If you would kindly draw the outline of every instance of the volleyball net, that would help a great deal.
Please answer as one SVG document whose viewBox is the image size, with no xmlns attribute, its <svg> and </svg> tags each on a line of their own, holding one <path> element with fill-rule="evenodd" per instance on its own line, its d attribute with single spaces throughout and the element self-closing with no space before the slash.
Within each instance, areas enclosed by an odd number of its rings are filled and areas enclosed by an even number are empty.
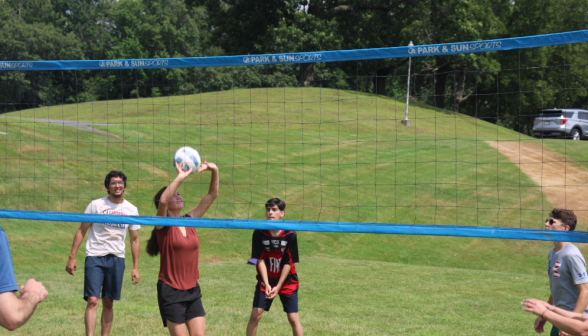
<svg viewBox="0 0 588 336">
<path fill-rule="evenodd" d="M 404 47 L 283 54 L 164 59 L 49 61 L 0 61 L 0 142 L 1 218 L 36 220 L 187 226 L 242 229 L 287 229 L 311 231 L 415 234 L 587 242 L 588 212 L 581 199 L 587 190 L 588 160 L 585 142 L 568 139 L 549 139 L 533 136 L 534 123 L 541 111 L 586 108 L 588 80 L 588 31 L 493 40 Z M 171 156 L 182 146 L 190 146 L 220 168 L 220 194 L 203 219 L 154 218 L 153 195 L 176 178 Z M 125 198 L 138 207 L 141 217 L 82 214 L 89 201 L 106 196 L 103 177 L 111 170 L 121 170 L 128 176 Z M 575 232 L 542 231 L 548 212 L 555 207 L 574 210 L 579 220 Z M 210 173 L 192 174 L 180 188 L 187 209 L 196 206 L 209 187 Z M 263 220 L 265 201 L 276 196 L 287 202 L 287 220 L 276 223 Z M 588 115 L 578 114 L 560 119 L 558 131 L 574 125 L 588 136 Z"/>
</svg>

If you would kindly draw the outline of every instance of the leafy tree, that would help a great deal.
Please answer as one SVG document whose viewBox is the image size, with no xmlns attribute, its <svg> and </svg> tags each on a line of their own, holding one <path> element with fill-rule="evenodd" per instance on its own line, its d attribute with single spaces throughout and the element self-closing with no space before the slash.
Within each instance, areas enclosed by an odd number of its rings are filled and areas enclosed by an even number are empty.
<svg viewBox="0 0 588 336">
<path fill-rule="evenodd" d="M 82 48 L 86 59 L 95 60 L 103 59 L 107 58 L 107 54 L 111 47 L 111 43 L 109 31 L 112 29 L 110 16 L 113 4 L 112 0 L 95 0 L 89 1 L 67 0 L 52 0 L 53 10 L 64 18 L 65 22 L 57 27 L 67 34 L 72 32 L 82 43 Z M 55 22 L 50 23 L 55 24 Z"/>
<path fill-rule="evenodd" d="M 336 20 L 324 20 L 308 14 L 303 11 L 298 11 L 293 14 L 291 22 L 283 18 L 279 23 L 270 33 L 272 43 L 265 48 L 272 53 L 290 53 L 312 51 L 336 50 L 340 48 L 341 42 L 340 38 L 336 33 Z M 318 66 L 319 73 L 317 78 L 337 78 L 335 82 L 331 81 L 329 83 L 339 86 L 345 85 L 339 78 L 346 77 L 341 70 L 323 63 L 301 63 L 299 66 L 299 72 L 298 77 L 299 85 L 315 85 L 315 67 Z"/>
<path fill-rule="evenodd" d="M 376 48 L 407 45 L 409 41 L 409 37 L 402 33 L 403 28 L 415 19 L 419 5 L 419 1 L 390 1 L 382 0 L 360 1 L 334 0 L 310 0 L 304 3 L 308 5 L 307 14 L 315 18 L 329 22 L 329 29 L 333 31 L 339 40 L 339 48 L 344 49 L 353 49 Z M 394 71 L 406 61 L 390 60 L 379 60 L 371 62 L 355 62 L 342 64 L 343 71 L 351 75 L 354 81 L 347 84 L 358 88 L 357 78 L 353 75 L 360 73 L 364 76 L 372 78 L 372 82 L 366 86 L 360 86 L 360 89 L 369 90 L 379 94 L 390 94 L 387 82 Z"/>
<path fill-rule="evenodd" d="M 2 23 L 0 38 L 0 60 L 68 60 L 83 59 L 83 54 L 79 42 L 73 34 L 63 35 L 54 27 L 41 23 L 35 23 L 31 24 L 10 19 Z M 0 76 L 0 85 L 4 86 L 4 95 L 2 99 L 4 104 L 4 111 L 8 111 L 47 105 L 51 105 L 75 101 L 76 93 L 76 80 L 75 73 L 67 71 L 36 72 L 32 71 L 1 71 Z"/>
<path fill-rule="evenodd" d="M 208 15 L 208 23 L 211 33 L 206 44 L 220 46 L 228 55 L 262 54 L 271 52 L 271 48 L 274 44 L 272 29 L 278 27 L 281 21 L 285 20 L 287 26 L 291 26 L 295 14 L 299 9 L 299 0 L 269 0 L 265 1 L 249 0 L 207 0 L 200 2 L 205 5 Z"/>
<path fill-rule="evenodd" d="M 403 46 L 412 40 L 416 45 L 471 41 L 588 29 L 588 0 L 492 0 L 270 0 L 262 2 L 251 0 L 5 0 L 0 2 L 0 58 L 15 60 L 159 58 L 209 56 L 260 53 L 280 53 Z M 1 71 L 0 76 L 5 89 L 5 110 L 65 102 L 181 94 L 244 87 L 315 85 L 357 89 L 392 96 L 404 96 L 405 78 L 407 59 L 211 68 L 38 72 Z M 588 107 L 588 68 L 583 66 L 588 44 L 569 45 L 512 51 L 413 58 L 413 95 L 430 105 L 476 116 L 528 133 L 531 121 L 540 107 Z"/>
<path fill-rule="evenodd" d="M 511 92 L 511 94 L 502 94 L 499 100 L 478 99 L 488 111 L 495 110 L 496 120 L 500 124 L 527 134 L 531 134 L 532 122 L 540 109 L 557 107 L 564 108 L 588 108 L 588 70 L 584 64 L 588 48 L 586 43 L 527 49 L 498 54 L 497 60 L 503 69 L 492 84 L 480 93 L 496 92 L 497 88 L 502 92 Z M 520 0 L 512 4 L 512 13 L 506 21 L 508 34 L 512 36 L 523 36 L 554 33 L 584 29 L 588 28 L 588 0 L 569 0 L 565 1 L 549 0 L 538 1 Z"/>
<path fill-rule="evenodd" d="M 191 57 L 200 56 L 202 51 L 201 42 L 201 36 L 204 29 L 204 12 L 202 8 L 188 8 L 182 0 L 165 0 L 161 1 L 149 0 L 122 0 L 113 4 L 108 15 L 108 39 L 110 48 L 106 50 L 105 57 L 109 59 Z M 131 71 L 94 73 L 92 78 L 86 79 L 85 85 L 90 89 L 83 98 L 87 100 L 171 95 L 194 91 L 193 77 L 196 69 L 159 69 L 145 70 L 139 69 Z M 124 84 L 122 89 L 120 83 Z"/>
<path fill-rule="evenodd" d="M 510 10 L 510 4 L 508 0 L 499 0 L 491 2 L 483 0 L 446 0 L 442 1 L 422 1 L 419 7 L 420 17 L 405 28 L 402 34 L 411 35 L 415 45 L 485 40 L 504 37 L 507 33 L 504 19 L 508 17 Z M 452 101 L 452 109 L 457 113 L 475 95 L 476 86 L 481 82 L 492 80 L 492 75 L 500 69 L 500 64 L 495 61 L 495 55 L 491 53 L 478 53 L 414 58 L 416 73 L 429 76 L 419 76 L 419 80 L 414 83 L 420 96 L 429 97 L 426 101 L 438 108 L 444 109 L 447 103 Z"/>
<path fill-rule="evenodd" d="M 38 0 L 4 0 L 4 5 L 0 6 L 0 10 L 5 11 L 5 15 L 8 14 L 14 21 L 21 22 L 32 24 L 33 23 L 42 23 L 51 24 L 57 27 L 62 27 L 65 21 L 60 14 L 55 12 L 52 7 L 52 3 L 50 1 Z"/>
<path fill-rule="evenodd" d="M 0 22 L 4 22 L 10 19 L 12 19 L 12 9 L 7 2 L 3 1 L 0 1 Z"/>
</svg>

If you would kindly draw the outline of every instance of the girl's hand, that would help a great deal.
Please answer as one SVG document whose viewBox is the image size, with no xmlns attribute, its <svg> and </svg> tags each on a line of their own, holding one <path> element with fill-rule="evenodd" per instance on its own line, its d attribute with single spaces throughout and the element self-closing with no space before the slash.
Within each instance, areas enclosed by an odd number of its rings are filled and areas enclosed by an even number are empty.
<svg viewBox="0 0 588 336">
<path fill-rule="evenodd" d="M 213 170 L 218 169 L 216 165 L 216 164 L 207 162 L 207 158 L 205 157 L 204 163 L 203 161 L 200 166 L 197 170 L 197 173 L 207 170 Z"/>
<path fill-rule="evenodd" d="M 540 300 L 532 299 L 525 299 L 521 304 L 527 307 L 522 310 L 527 311 L 533 313 L 538 316 L 542 316 L 547 310 L 551 310 L 552 305 L 551 305 L 546 302 Z"/>
<path fill-rule="evenodd" d="M 183 181 L 186 177 L 190 175 L 192 171 L 192 168 L 190 168 L 186 171 L 184 171 L 182 170 L 177 162 L 175 162 L 175 166 L 177 173 L 178 171 L 178 177 L 176 178 L 180 178 Z"/>
</svg>

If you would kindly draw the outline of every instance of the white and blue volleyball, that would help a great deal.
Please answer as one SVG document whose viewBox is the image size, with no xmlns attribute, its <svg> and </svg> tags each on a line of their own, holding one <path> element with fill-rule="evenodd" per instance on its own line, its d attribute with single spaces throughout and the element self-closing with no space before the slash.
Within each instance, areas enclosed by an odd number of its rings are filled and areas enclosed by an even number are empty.
<svg viewBox="0 0 588 336">
<path fill-rule="evenodd" d="M 184 171 L 188 171 L 191 167 L 193 171 L 197 170 L 201 163 L 201 159 L 199 153 L 195 149 L 185 146 L 187 147 L 182 147 L 176 151 L 173 160 L 175 166 L 176 162 L 180 168 Z"/>
</svg>

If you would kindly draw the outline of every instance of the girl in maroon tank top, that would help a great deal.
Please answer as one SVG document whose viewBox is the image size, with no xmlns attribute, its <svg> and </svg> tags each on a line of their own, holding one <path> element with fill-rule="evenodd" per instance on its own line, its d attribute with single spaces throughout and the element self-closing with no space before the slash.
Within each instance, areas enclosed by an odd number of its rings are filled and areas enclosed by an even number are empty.
<svg viewBox="0 0 588 336">
<path fill-rule="evenodd" d="M 168 327 L 171 335 L 186 335 L 186 327 L 190 336 L 205 335 L 205 312 L 202 305 L 200 287 L 198 283 L 199 275 L 198 267 L 199 241 L 195 228 L 191 227 L 155 226 L 147 245 L 147 251 L 149 255 L 154 256 L 160 254 L 160 269 L 157 290 L 159 307 L 164 327 Z M 155 196 L 154 200 L 157 211 L 157 216 L 180 217 L 181 211 L 184 207 L 182 197 L 177 191 L 182 182 L 190 175 L 192 169 L 184 172 L 176 165 L 178 175 L 170 185 L 161 189 Z M 197 171 L 198 173 L 207 170 L 212 171 L 210 186 L 208 192 L 196 207 L 187 212 L 183 217 L 202 217 L 216 198 L 218 194 L 219 179 L 217 166 L 213 163 L 207 163 L 206 158 Z"/>
</svg>

